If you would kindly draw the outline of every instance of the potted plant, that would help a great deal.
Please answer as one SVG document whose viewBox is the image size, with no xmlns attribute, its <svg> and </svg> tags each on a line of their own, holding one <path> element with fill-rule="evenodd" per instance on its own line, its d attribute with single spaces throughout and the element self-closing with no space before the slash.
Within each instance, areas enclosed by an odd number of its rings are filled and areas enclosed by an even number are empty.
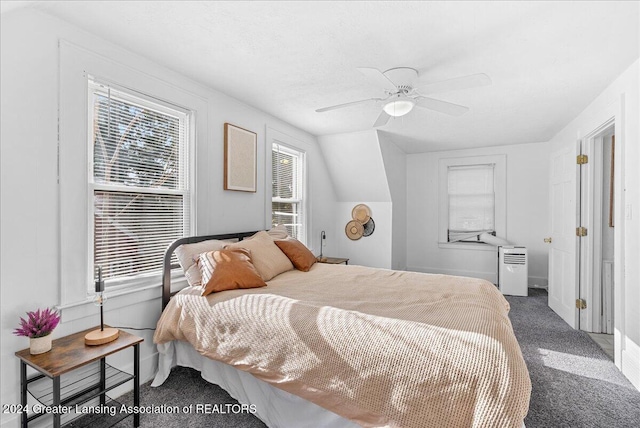
<svg viewBox="0 0 640 428">
<path fill-rule="evenodd" d="M 27 319 L 20 318 L 20 327 L 15 329 L 13 333 L 18 336 L 22 336 L 29 337 L 30 341 L 30 353 L 34 355 L 43 353 L 49 351 L 52 346 L 51 334 L 58 324 L 60 320 L 60 315 L 55 309 L 45 308 L 47 309 L 27 312 Z"/>
</svg>

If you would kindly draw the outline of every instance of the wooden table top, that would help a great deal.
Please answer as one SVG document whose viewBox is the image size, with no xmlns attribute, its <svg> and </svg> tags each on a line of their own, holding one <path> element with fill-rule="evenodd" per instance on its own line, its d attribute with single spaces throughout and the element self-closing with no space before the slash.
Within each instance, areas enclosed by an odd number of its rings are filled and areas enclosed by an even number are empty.
<svg viewBox="0 0 640 428">
<path fill-rule="evenodd" d="M 15 355 L 27 364 L 51 378 L 56 377 L 90 363 L 144 341 L 144 339 L 119 329 L 119 336 L 116 340 L 102 345 L 90 346 L 85 345 L 84 336 L 88 333 L 100 328 L 99 326 L 53 340 L 51 351 L 31 356 L 29 348 L 16 352 Z"/>
</svg>

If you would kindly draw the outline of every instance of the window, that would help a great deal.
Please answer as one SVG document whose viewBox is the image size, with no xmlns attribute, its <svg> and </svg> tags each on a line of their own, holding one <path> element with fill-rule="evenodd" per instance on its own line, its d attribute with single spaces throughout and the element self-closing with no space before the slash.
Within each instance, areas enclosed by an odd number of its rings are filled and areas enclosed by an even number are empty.
<svg viewBox="0 0 640 428">
<path fill-rule="evenodd" d="M 484 165 L 448 166 L 448 227 L 447 242 L 477 242 L 481 233 L 495 234 L 495 221 L 494 164 Z"/>
<path fill-rule="evenodd" d="M 304 243 L 306 239 L 306 225 L 304 204 L 305 190 L 305 153 L 274 142 L 272 146 L 272 225 L 284 224 L 290 235 Z"/>
<path fill-rule="evenodd" d="M 159 103 L 125 91 L 91 81 L 89 86 L 90 144 L 90 221 L 93 231 L 90 241 L 91 263 L 90 274 L 100 266 L 107 286 L 128 285 L 161 272 L 165 249 L 175 240 L 190 233 L 190 192 L 188 166 L 189 115 L 177 107 Z"/>
<path fill-rule="evenodd" d="M 486 233 L 506 239 L 506 155 L 491 155 L 456 158 L 444 158 L 439 160 L 439 242 L 443 248 L 453 247 L 460 248 L 464 247 L 480 249 L 487 246 L 480 240 L 479 235 Z"/>
</svg>

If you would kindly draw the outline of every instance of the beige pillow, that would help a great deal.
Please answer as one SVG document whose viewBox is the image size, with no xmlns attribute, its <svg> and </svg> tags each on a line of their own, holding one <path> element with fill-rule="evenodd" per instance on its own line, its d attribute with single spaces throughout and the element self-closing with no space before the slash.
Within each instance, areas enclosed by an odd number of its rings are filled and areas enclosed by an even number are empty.
<svg viewBox="0 0 640 428">
<path fill-rule="evenodd" d="M 293 238 L 285 240 L 276 240 L 275 243 L 284 253 L 290 260 L 296 269 L 304 272 L 308 272 L 312 266 L 317 261 L 316 258 L 310 250 L 303 244 L 299 241 Z"/>
<path fill-rule="evenodd" d="M 275 245 L 274 241 L 266 231 L 257 232 L 251 239 L 246 239 L 233 244 L 227 245 L 225 249 L 242 248 L 248 249 L 251 253 L 251 258 L 253 263 L 261 277 L 266 281 L 268 281 L 279 274 L 293 269 L 294 268 L 288 257 Z"/>
<path fill-rule="evenodd" d="M 270 237 L 275 240 L 283 239 L 287 239 L 289 237 L 288 232 L 285 226 L 283 225 L 278 225 L 267 231 L 267 232 Z M 259 232 L 256 233 L 250 237 L 244 239 L 246 240 L 249 239 L 253 239 Z"/>
<path fill-rule="evenodd" d="M 214 292 L 236 289 L 242 289 L 262 287 L 267 285 L 257 271 L 252 263 L 249 250 L 241 248 L 227 249 L 207 252 L 200 255 L 198 264 L 200 268 L 204 286 L 203 287 L 202 295 L 205 296 Z"/>
<path fill-rule="evenodd" d="M 190 244 L 184 244 L 175 249 L 175 253 L 182 268 L 189 285 L 194 286 L 202 286 L 201 272 L 197 265 L 198 258 L 201 253 L 205 253 L 210 251 L 221 250 L 224 246 L 237 241 L 237 240 L 208 240 Z"/>
<path fill-rule="evenodd" d="M 275 240 L 282 239 L 287 239 L 289 236 L 288 231 L 284 225 L 278 225 L 267 231 L 267 232 L 271 238 Z"/>
</svg>

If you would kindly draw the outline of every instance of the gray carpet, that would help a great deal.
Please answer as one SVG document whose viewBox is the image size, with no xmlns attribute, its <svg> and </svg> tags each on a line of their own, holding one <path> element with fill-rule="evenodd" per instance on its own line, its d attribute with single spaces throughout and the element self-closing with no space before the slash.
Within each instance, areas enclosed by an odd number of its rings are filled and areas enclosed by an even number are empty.
<svg viewBox="0 0 640 428">
<path fill-rule="evenodd" d="M 544 290 L 530 289 L 530 297 L 508 297 L 511 307 L 510 317 L 528 367 L 533 386 L 529 413 L 525 420 L 527 428 L 550 427 L 640 427 L 640 394 L 615 367 L 610 359 L 586 333 L 572 329 L 547 307 L 547 295 Z M 141 387 L 141 402 L 145 405 L 157 405 L 168 404 L 182 406 L 194 403 L 206 403 L 217 404 L 236 403 L 224 390 L 201 379 L 199 373 L 191 369 L 176 367 L 162 387 L 152 388 L 147 383 Z M 250 414 L 178 414 L 141 415 L 141 427 L 264 427 L 263 423 Z M 131 392 L 118 400 L 125 403 L 131 403 L 132 397 Z M 131 418 L 119 423 L 117 427 L 131 427 Z"/>
<path fill-rule="evenodd" d="M 532 385 L 532 393 L 529 412 L 525 420 L 526 428 L 545 427 L 640 427 L 640 394 L 621 373 L 602 349 L 584 332 L 573 329 L 548 307 L 546 290 L 529 289 L 529 297 L 506 297 L 511 306 L 510 317 L 530 374 Z"/>
<path fill-rule="evenodd" d="M 226 404 L 237 404 L 237 401 L 230 397 L 228 393 L 218 386 L 210 384 L 201 378 L 200 373 L 192 369 L 181 367 L 176 367 L 172 371 L 170 376 L 161 387 L 150 388 L 150 382 L 141 386 L 141 404 L 145 406 L 152 405 L 168 405 L 183 406 L 193 404 L 203 404 L 220 405 L 223 410 Z M 194 411 L 169 414 L 157 414 L 141 415 L 140 422 L 140 427 L 189 428 L 263 428 L 267 426 L 256 417 L 249 413 L 231 414 L 198 413 Z M 130 417 L 114 426 L 118 428 L 132 428 L 132 418 Z M 117 399 L 117 400 L 128 405 L 133 402 L 131 392 Z"/>
</svg>

